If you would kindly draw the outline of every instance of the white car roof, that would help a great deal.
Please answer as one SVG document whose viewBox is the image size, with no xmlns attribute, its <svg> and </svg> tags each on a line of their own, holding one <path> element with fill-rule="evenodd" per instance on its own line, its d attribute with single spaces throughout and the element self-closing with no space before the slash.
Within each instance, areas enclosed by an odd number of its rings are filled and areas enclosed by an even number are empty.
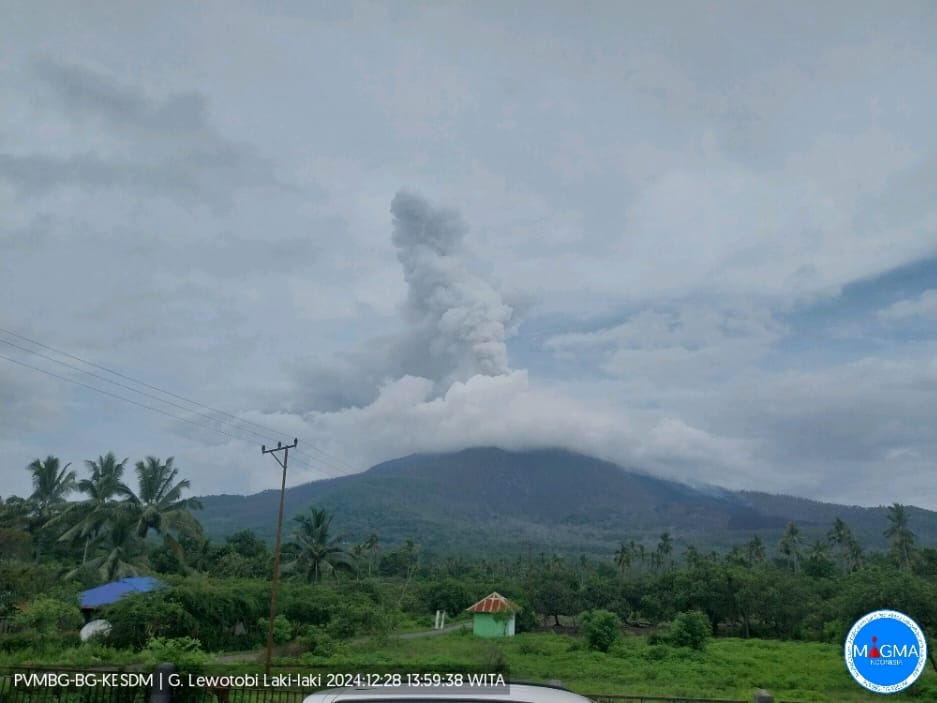
<svg viewBox="0 0 937 703">
<path fill-rule="evenodd" d="M 405 686 L 397 687 L 355 687 L 327 689 L 311 694 L 304 699 L 303 703 L 341 703 L 347 701 L 354 703 L 364 703 L 368 701 L 395 703 L 403 703 L 408 700 L 420 703 L 431 701 L 468 701 L 484 703 L 593 703 L 590 699 L 562 688 L 546 685 L 508 683 L 502 686 L 416 687 Z"/>
</svg>

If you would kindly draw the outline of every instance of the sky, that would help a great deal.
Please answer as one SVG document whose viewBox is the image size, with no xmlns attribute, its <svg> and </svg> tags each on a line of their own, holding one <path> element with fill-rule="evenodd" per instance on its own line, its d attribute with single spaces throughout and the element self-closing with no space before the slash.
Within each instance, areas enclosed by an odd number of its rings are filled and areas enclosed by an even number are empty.
<svg viewBox="0 0 937 703">
<path fill-rule="evenodd" d="M 402 455 L 494 445 L 510 449 L 563 447 L 677 480 L 862 505 L 906 503 L 937 510 L 937 33 L 937 5 L 931 2 L 342 2 L 0 2 L 0 495 L 29 495 L 29 461 L 54 454 L 85 475 L 84 461 L 109 451 L 131 460 L 171 456 L 195 494 L 246 493 L 279 486 L 280 468 L 259 446 L 300 439 L 289 461 L 289 484 L 352 473 Z"/>
</svg>

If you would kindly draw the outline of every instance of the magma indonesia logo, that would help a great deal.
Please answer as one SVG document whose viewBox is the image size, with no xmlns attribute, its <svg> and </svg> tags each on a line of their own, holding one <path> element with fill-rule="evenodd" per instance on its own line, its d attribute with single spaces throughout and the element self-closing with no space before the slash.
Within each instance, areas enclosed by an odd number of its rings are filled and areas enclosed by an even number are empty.
<svg viewBox="0 0 937 703">
<path fill-rule="evenodd" d="M 845 641 L 845 660 L 850 673 L 859 684 L 868 690 L 879 693 L 894 693 L 903 690 L 915 682 L 924 670 L 927 658 L 926 642 L 922 631 L 915 621 L 903 613 L 891 610 L 878 610 L 870 613 L 859 619 L 850 630 Z"/>
</svg>

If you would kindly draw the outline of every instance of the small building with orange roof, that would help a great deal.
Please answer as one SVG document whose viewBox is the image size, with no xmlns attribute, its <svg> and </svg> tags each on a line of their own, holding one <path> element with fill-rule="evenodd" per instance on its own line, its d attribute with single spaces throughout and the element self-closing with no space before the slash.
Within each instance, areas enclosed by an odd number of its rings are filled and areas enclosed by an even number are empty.
<svg viewBox="0 0 937 703">
<path fill-rule="evenodd" d="M 515 615 L 522 609 L 497 592 L 493 592 L 465 610 L 473 614 L 473 632 L 476 636 L 485 637 L 500 637 L 513 636 L 515 632 Z"/>
</svg>

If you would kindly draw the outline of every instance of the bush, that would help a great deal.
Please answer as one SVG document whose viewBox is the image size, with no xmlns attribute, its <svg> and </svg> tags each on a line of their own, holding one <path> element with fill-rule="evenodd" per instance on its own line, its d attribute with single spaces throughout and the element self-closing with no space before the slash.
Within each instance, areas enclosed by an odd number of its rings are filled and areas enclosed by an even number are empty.
<svg viewBox="0 0 937 703">
<path fill-rule="evenodd" d="M 123 648 L 142 649 L 152 637 L 163 637 L 176 638 L 190 636 L 197 631 L 197 622 L 179 603 L 169 600 L 165 593 L 141 593 L 126 596 L 104 609 L 103 617 L 112 625 L 108 640 L 109 645 L 119 649 Z"/>
<path fill-rule="evenodd" d="M 322 626 L 328 624 L 331 619 L 333 613 L 339 604 L 339 600 L 335 594 L 327 591 L 320 593 L 311 594 L 303 593 L 289 593 L 282 606 L 282 611 L 292 622 L 297 623 Z"/>
<path fill-rule="evenodd" d="M 256 581 L 235 579 L 227 580 L 214 580 L 202 577 L 193 577 L 180 581 L 167 595 L 168 600 L 178 603 L 194 620 L 195 626 L 191 632 L 183 632 L 175 636 L 190 635 L 200 640 L 207 651 L 217 651 L 229 648 L 245 648 L 253 644 L 259 644 L 262 632 L 265 639 L 266 623 L 261 629 L 250 628 L 251 623 L 268 616 L 270 592 L 269 585 Z M 237 622 L 245 625 L 249 631 L 247 637 L 234 635 Z"/>
<path fill-rule="evenodd" d="M 74 631 L 76 634 L 82 623 L 82 618 L 78 606 L 45 596 L 39 596 L 29 604 L 28 608 L 14 617 L 14 627 L 32 630 L 46 637 L 57 636 L 64 632 Z"/>
<path fill-rule="evenodd" d="M 293 625 L 286 616 L 282 614 L 278 614 L 274 619 L 273 626 L 273 638 L 275 643 L 280 644 L 291 641 L 293 637 Z"/>
<path fill-rule="evenodd" d="M 155 637 L 149 639 L 142 653 L 147 663 L 152 666 L 165 662 L 170 662 L 176 665 L 179 671 L 189 673 L 200 673 L 209 657 L 202 651 L 200 642 L 190 637 L 167 638 L 161 637 Z"/>
<path fill-rule="evenodd" d="M 379 617 L 379 612 L 376 606 L 359 603 L 342 603 L 330 622 L 327 629 L 330 635 L 336 639 L 348 639 L 360 634 L 370 632 L 375 619 Z"/>
<path fill-rule="evenodd" d="M 306 649 L 308 654 L 314 655 L 320 657 L 329 657 L 333 655 L 335 651 L 335 645 L 332 639 L 322 628 L 312 625 L 303 627 L 303 631 L 299 639 Z"/>
<path fill-rule="evenodd" d="M 28 651 L 40 652 L 45 650 L 48 644 L 48 640 L 39 633 L 34 631 L 27 630 L 6 632 L 0 636 L 0 652 L 16 653 Z"/>
<path fill-rule="evenodd" d="M 451 579 L 427 583 L 420 588 L 420 596 L 424 603 L 425 610 L 434 613 L 438 610 L 444 610 L 450 617 L 462 612 L 467 604 L 471 602 L 471 597 L 468 590 L 462 582 Z"/>
<path fill-rule="evenodd" d="M 617 639 L 620 633 L 621 623 L 619 617 L 614 613 L 601 609 L 584 612 L 581 617 L 582 631 L 588 647 L 595 650 L 606 652 Z"/>
<path fill-rule="evenodd" d="M 673 646 L 688 647 L 699 650 L 703 649 L 712 632 L 711 624 L 708 617 L 700 611 L 679 612 L 672 622 L 665 639 Z"/>
</svg>

